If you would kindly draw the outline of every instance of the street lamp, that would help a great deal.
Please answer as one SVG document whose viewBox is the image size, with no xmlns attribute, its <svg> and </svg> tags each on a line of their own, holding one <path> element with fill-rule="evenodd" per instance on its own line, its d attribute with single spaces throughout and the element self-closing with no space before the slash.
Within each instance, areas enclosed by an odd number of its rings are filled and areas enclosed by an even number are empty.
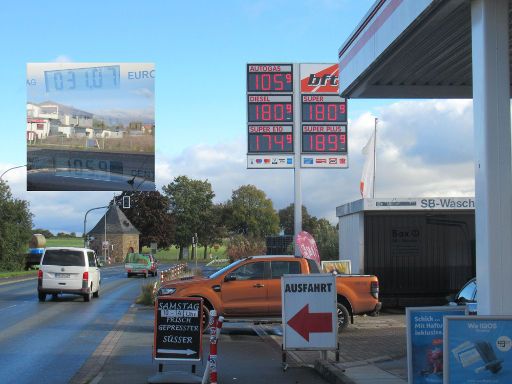
<svg viewBox="0 0 512 384">
<path fill-rule="evenodd" d="M 99 209 L 103 209 L 107 208 L 107 209 L 111 206 L 101 206 L 103 207 L 98 207 L 90 209 L 86 212 L 84 219 L 84 228 L 83 232 L 84 240 L 84 249 L 86 246 L 86 224 L 87 216 L 91 211 Z M 106 230 L 106 222 L 105 224 L 105 232 Z M 106 240 L 106 235 L 105 233 L 105 239 L 103 240 Z M 106 218 L 105 219 L 106 221 Z"/>
<path fill-rule="evenodd" d="M 3 176 L 8 172 L 14 169 L 25 167 L 28 165 L 25 165 L 27 164 L 23 165 L 12 167 L 3 172 L 0 176 L 0 180 L 3 180 Z"/>
</svg>

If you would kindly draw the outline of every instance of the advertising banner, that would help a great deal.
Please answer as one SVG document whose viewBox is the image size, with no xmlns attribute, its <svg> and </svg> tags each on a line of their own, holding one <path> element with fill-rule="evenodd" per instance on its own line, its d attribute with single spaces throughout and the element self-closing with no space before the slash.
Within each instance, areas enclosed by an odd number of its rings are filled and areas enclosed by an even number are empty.
<svg viewBox="0 0 512 384">
<path fill-rule="evenodd" d="M 486 383 L 501 384 L 512 383 L 512 316 L 477 316 L 455 317 L 447 316 L 444 320 L 444 354 L 443 361 L 445 369 L 444 383 L 473 384 Z"/>
<path fill-rule="evenodd" d="M 316 243 L 312 235 L 305 231 L 301 231 L 296 237 L 296 246 L 299 247 L 302 257 L 314 260 L 318 263 L 319 267 L 321 263 L 320 261 L 320 257 Z"/>
<path fill-rule="evenodd" d="M 408 372 L 408 382 L 412 384 L 435 383 L 443 383 L 443 316 L 452 315 L 458 316 L 465 314 L 465 307 L 461 306 L 440 306 L 438 307 L 422 307 L 406 308 L 407 344 Z"/>
</svg>

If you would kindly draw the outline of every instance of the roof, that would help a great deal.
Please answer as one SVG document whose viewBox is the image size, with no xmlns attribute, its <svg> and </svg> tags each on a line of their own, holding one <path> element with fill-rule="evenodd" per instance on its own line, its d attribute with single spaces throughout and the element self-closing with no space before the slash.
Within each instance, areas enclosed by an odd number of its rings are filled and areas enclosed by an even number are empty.
<svg viewBox="0 0 512 384">
<path fill-rule="evenodd" d="M 417 198 L 369 198 L 361 199 L 336 207 L 336 214 L 338 218 L 360 212 L 375 211 L 465 211 L 474 211 L 475 207 L 475 201 L 474 197 L 421 197 Z"/>
<path fill-rule="evenodd" d="M 36 104 L 34 104 L 41 107 L 48 106 L 58 106 L 59 110 L 59 114 L 63 114 L 75 116 L 77 115 L 79 116 L 91 118 L 93 117 L 93 114 L 76 108 L 51 101 L 47 101 Z"/>
<path fill-rule="evenodd" d="M 377 0 L 370 10 L 339 50 L 340 76 L 340 92 L 343 97 L 360 98 L 472 98 L 471 2 L 464 0 Z M 511 11 L 512 0 L 509 0 L 509 16 Z M 509 46 L 511 25 L 509 20 Z"/>
<path fill-rule="evenodd" d="M 104 216 L 100 219 L 94 228 L 87 233 L 90 235 L 94 234 L 99 235 L 103 235 L 105 232 L 105 215 L 106 217 L 106 222 L 107 226 L 106 231 L 109 234 L 134 234 L 139 235 L 140 233 L 137 229 L 128 219 L 125 215 L 117 205 L 111 205 Z"/>
</svg>

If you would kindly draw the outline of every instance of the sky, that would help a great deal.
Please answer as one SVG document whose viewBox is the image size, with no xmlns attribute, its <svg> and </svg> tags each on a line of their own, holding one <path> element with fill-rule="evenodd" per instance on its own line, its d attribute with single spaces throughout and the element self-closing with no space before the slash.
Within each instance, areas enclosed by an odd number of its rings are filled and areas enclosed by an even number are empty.
<svg viewBox="0 0 512 384">
<path fill-rule="evenodd" d="M 240 185 L 252 184 L 263 190 L 272 200 L 276 210 L 293 203 L 293 170 L 246 170 L 246 63 L 336 63 L 338 50 L 373 4 L 373 0 L 334 0 L 176 1 L 97 1 L 77 2 L 63 1 L 41 2 L 23 0 L 6 4 L 0 16 L 0 26 L 2 55 L 0 104 L 4 123 L 0 145 L 0 172 L 26 163 L 25 118 L 27 63 L 42 62 L 130 62 L 155 64 L 156 184 L 159 189 L 180 175 L 210 181 L 216 195 L 215 202 L 225 202 Z M 359 185 L 364 158 L 361 152 L 373 131 L 375 118 L 378 118 L 376 197 L 473 196 L 474 192 L 472 100 L 352 100 L 348 102 L 349 169 L 302 169 L 302 201 L 310 213 L 336 223 L 336 207 L 360 198 Z M 26 192 L 26 169 L 19 168 L 4 175 L 15 197 L 29 200 L 35 227 L 58 231 L 82 233 L 85 212 L 92 208 L 106 205 L 116 192 Z M 100 210 L 89 214 L 86 229 L 90 230 L 102 214 Z"/>
</svg>

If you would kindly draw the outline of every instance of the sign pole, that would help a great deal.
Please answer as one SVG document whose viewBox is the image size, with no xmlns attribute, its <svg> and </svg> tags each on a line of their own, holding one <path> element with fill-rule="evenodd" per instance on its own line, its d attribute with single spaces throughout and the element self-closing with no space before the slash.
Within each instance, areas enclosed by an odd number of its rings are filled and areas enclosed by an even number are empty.
<svg viewBox="0 0 512 384">
<path fill-rule="evenodd" d="M 302 231 L 302 206 L 301 183 L 301 111 L 300 72 L 300 64 L 294 62 L 293 67 L 293 86 L 294 90 L 293 95 L 293 126 L 294 148 L 294 239 L 296 239 L 298 234 Z M 295 246 L 294 256 L 300 256 L 300 251 L 299 247 Z"/>
</svg>

